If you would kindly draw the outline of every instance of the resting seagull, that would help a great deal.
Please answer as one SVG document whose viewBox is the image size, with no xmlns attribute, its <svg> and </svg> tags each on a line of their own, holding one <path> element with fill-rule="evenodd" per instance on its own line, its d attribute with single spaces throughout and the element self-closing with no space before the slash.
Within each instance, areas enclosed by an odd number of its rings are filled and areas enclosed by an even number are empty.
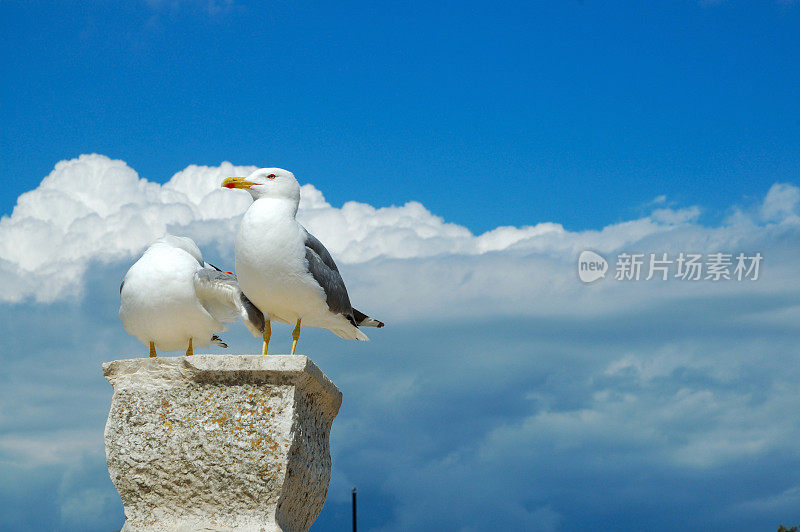
<svg viewBox="0 0 800 532">
<path fill-rule="evenodd" d="M 192 239 L 168 234 L 152 243 L 137 262 L 127 272 L 120 288 L 121 303 L 119 315 L 126 331 L 149 347 L 151 357 L 156 357 L 156 349 L 170 351 L 186 349 L 186 356 L 193 355 L 193 346 L 204 347 L 212 343 L 224 347 L 228 346 L 214 333 L 226 330 L 225 322 L 236 321 L 240 316 L 253 335 L 257 337 L 263 334 L 264 324 L 263 314 L 242 294 L 234 275 L 203 262 L 200 250 Z"/>
<path fill-rule="evenodd" d="M 270 319 L 295 325 L 291 353 L 295 353 L 301 325 L 324 328 L 345 339 L 369 340 L 358 326 L 384 327 L 384 323 L 373 319 L 352 307 L 344 282 L 330 254 L 320 241 L 312 235 L 295 219 L 300 199 L 300 187 L 292 172 L 277 168 L 263 168 L 255 171 L 247 177 L 228 177 L 221 186 L 232 189 L 246 189 L 255 200 L 243 216 L 235 244 L 235 258 L 237 277 L 243 292 L 265 316 L 262 353 L 266 355 L 271 334 Z"/>
</svg>

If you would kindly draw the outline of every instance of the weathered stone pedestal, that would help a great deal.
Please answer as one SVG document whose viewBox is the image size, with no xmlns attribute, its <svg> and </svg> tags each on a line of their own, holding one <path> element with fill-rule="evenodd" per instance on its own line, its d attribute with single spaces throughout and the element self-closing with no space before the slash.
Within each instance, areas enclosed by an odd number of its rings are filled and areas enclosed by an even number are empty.
<svg viewBox="0 0 800 532">
<path fill-rule="evenodd" d="M 340 391 L 306 356 L 270 355 L 195 355 L 191 357 L 167 357 L 121 360 L 103 364 L 103 374 L 115 389 L 105 431 L 105 444 L 109 474 L 123 501 L 126 519 L 123 531 L 184 531 L 209 530 L 284 531 L 308 530 L 320 512 L 325 501 L 330 474 L 329 432 L 342 400 Z"/>
</svg>

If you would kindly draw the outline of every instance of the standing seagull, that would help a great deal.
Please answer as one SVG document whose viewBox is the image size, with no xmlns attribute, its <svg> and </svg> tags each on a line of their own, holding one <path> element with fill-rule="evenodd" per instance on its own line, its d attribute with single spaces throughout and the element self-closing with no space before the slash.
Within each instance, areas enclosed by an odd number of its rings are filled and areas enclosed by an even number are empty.
<svg viewBox="0 0 800 532">
<path fill-rule="evenodd" d="M 235 258 L 237 275 L 242 291 L 265 316 L 262 353 L 267 354 L 271 331 L 269 319 L 295 325 L 291 351 L 294 355 L 302 324 L 327 329 L 344 339 L 369 340 L 357 326 L 384 327 L 383 323 L 352 308 L 344 282 L 330 254 L 320 241 L 312 235 L 295 219 L 300 199 L 300 187 L 292 172 L 277 168 L 263 168 L 255 171 L 247 177 L 228 177 L 221 186 L 232 189 L 246 189 L 255 200 L 244 215 L 235 243 Z"/>
<path fill-rule="evenodd" d="M 241 317 L 254 336 L 263 335 L 264 315 L 242 294 L 234 275 L 204 263 L 199 249 L 192 239 L 168 234 L 152 243 L 138 261 L 129 269 L 120 287 L 121 304 L 119 314 L 125 330 L 150 348 L 150 357 L 156 357 L 156 349 L 171 351 L 186 348 L 186 356 L 193 355 L 193 345 L 203 347 L 213 343 L 222 347 L 228 347 L 215 333 L 226 330 L 225 322 L 232 322 Z"/>
</svg>

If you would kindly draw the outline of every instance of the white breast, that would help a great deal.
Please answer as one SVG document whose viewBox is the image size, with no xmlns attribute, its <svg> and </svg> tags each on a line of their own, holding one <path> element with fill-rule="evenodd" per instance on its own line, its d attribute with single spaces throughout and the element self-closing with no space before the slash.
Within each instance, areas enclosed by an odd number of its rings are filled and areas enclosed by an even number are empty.
<svg viewBox="0 0 800 532">
<path fill-rule="evenodd" d="M 324 292 L 308 272 L 305 256 L 305 233 L 288 210 L 285 200 L 264 198 L 255 201 L 244 215 L 236 241 L 236 271 L 240 286 L 245 295 L 270 319 L 292 324 L 299 318 L 310 325 L 317 317 L 328 313 Z"/>
</svg>

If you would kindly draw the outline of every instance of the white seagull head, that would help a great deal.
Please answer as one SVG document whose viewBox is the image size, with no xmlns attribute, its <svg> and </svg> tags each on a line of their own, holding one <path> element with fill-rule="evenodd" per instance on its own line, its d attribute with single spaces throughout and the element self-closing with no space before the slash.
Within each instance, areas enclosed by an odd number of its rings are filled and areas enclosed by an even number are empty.
<svg viewBox="0 0 800 532">
<path fill-rule="evenodd" d="M 222 187 L 233 189 L 243 189 L 248 191 L 255 201 L 261 198 L 275 198 L 292 200 L 299 203 L 300 195 L 300 186 L 293 174 L 286 170 L 278 168 L 263 168 L 255 171 L 246 177 L 230 177 L 223 180 Z"/>
</svg>

